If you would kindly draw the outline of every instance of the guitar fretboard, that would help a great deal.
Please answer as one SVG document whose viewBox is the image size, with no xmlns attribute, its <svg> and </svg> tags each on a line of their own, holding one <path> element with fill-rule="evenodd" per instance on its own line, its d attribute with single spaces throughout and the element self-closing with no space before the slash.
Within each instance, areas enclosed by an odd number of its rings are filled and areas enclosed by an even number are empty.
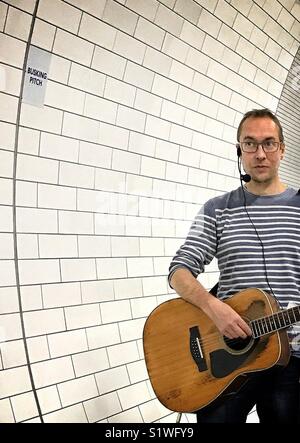
<svg viewBox="0 0 300 443">
<path fill-rule="evenodd" d="M 257 338 L 275 331 L 289 327 L 291 325 L 300 321 L 300 306 L 296 306 L 291 308 L 277 312 L 271 315 L 250 321 L 250 325 L 254 338 Z"/>
</svg>

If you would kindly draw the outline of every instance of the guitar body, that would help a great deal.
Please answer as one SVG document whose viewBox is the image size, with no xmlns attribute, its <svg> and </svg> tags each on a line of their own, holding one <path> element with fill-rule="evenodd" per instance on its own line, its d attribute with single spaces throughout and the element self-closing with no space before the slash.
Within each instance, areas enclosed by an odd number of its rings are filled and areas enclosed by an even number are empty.
<svg viewBox="0 0 300 443">
<path fill-rule="evenodd" d="M 236 386 L 246 379 L 245 375 L 251 373 L 264 370 L 275 365 L 287 365 L 290 353 L 286 330 L 277 331 L 258 338 L 250 338 L 246 340 L 226 340 L 220 333 L 208 316 L 200 309 L 178 297 L 163 303 L 153 310 L 145 324 L 143 336 L 144 351 L 146 364 L 150 380 L 155 393 L 160 402 L 169 409 L 178 412 L 193 412 L 206 406 L 224 394 L 235 390 Z M 241 291 L 224 302 L 229 305 L 246 320 L 254 320 L 274 313 L 279 310 L 276 301 L 268 294 L 258 289 L 252 288 Z"/>
</svg>

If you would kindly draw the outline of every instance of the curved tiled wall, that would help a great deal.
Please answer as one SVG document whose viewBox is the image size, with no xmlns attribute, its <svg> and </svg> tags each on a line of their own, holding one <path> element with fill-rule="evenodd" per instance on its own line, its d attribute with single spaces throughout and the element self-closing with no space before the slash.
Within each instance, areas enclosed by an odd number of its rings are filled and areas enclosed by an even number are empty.
<svg viewBox="0 0 300 443">
<path fill-rule="evenodd" d="M 300 54 L 299 49 L 294 59 L 290 70 L 286 79 L 278 105 L 277 112 L 278 116 L 284 127 L 284 135 L 287 148 L 285 156 L 281 166 L 281 176 L 286 183 L 296 188 L 299 188 L 300 180 L 299 153 L 299 135 L 300 123 L 299 118 L 300 104 L 300 82 Z"/>
<path fill-rule="evenodd" d="M 234 147 L 236 128 L 243 113 L 254 107 L 269 107 L 275 111 L 299 45 L 300 15 L 299 4 L 292 0 L 257 1 L 218 0 L 11 0 L 0 2 L 0 129 L 0 260 L 0 422 L 132 422 L 175 421 L 176 415 L 162 406 L 152 391 L 143 359 L 142 332 L 145 319 L 153 308 L 174 295 L 167 286 L 166 277 L 169 261 L 183 238 L 200 204 L 207 199 L 239 185 Z M 31 45 L 51 54 L 44 108 L 21 102 L 22 69 L 33 23 Z M 295 154 L 294 144 L 283 169 L 284 177 L 297 185 L 298 164 L 290 160 Z M 209 288 L 219 277 L 214 262 L 201 278 Z M 284 122 L 287 135 L 289 119 Z"/>
</svg>

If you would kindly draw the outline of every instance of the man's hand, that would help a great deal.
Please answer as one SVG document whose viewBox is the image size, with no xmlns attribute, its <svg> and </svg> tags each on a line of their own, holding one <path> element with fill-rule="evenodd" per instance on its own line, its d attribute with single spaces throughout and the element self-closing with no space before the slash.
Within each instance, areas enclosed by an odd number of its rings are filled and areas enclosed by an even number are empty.
<svg viewBox="0 0 300 443">
<path fill-rule="evenodd" d="M 215 298 L 210 301 L 210 306 L 207 312 L 211 319 L 215 324 L 221 333 L 230 339 L 239 337 L 244 339 L 248 336 L 252 336 L 252 332 L 250 328 L 247 324 L 237 312 L 233 310 L 230 306 L 220 300 Z"/>
<path fill-rule="evenodd" d="M 187 269 L 179 268 L 173 275 L 171 281 L 172 286 L 181 297 L 204 311 L 209 316 L 221 333 L 222 335 L 226 335 L 229 339 L 240 337 L 244 339 L 245 338 L 252 335 L 252 331 L 245 321 L 241 318 L 239 314 L 233 310 L 230 306 L 215 297 L 206 290 Z"/>
</svg>

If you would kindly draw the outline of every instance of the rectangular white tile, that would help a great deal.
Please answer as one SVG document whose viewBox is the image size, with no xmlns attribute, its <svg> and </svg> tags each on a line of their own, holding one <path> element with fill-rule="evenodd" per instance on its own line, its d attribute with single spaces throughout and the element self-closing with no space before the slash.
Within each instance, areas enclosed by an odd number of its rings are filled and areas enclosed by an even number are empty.
<svg viewBox="0 0 300 443">
<path fill-rule="evenodd" d="M 121 411 L 121 408 L 118 397 L 116 392 L 113 392 L 94 399 L 89 400 L 83 403 L 85 411 L 87 415 L 89 422 L 93 423 L 105 418 L 111 415 L 113 415 Z"/>
<path fill-rule="evenodd" d="M 31 390 L 31 385 L 27 367 L 25 366 L 16 368 L 10 369 L 0 371 L 0 398 L 12 396 Z"/>
<path fill-rule="evenodd" d="M 69 281 L 94 280 L 96 277 L 96 268 L 94 259 L 61 259 L 61 265 L 62 281 L 65 282 Z"/>
<path fill-rule="evenodd" d="M 129 300 L 123 300 L 121 301 L 114 301 L 110 302 L 102 303 L 100 307 L 101 311 L 101 315 L 103 323 L 110 323 L 127 320 L 132 318 L 131 313 Z"/>
<path fill-rule="evenodd" d="M 42 132 L 41 136 L 40 155 L 44 157 L 49 157 L 58 160 L 64 160 L 72 162 L 78 162 L 79 141 L 71 138 L 64 137 L 60 135 L 49 134 L 45 132 Z"/>
<path fill-rule="evenodd" d="M 100 325 L 101 322 L 99 304 L 89 304 L 87 305 L 76 306 L 70 307 L 65 307 L 65 314 L 67 326 L 68 329 L 74 329 Z"/>
<path fill-rule="evenodd" d="M 66 329 L 65 324 L 64 314 L 62 309 L 46 309 L 46 310 L 27 312 L 24 315 L 25 328 L 27 336 L 33 336 L 54 333 L 54 332 L 63 331 Z"/>
<path fill-rule="evenodd" d="M 48 386 L 68 380 L 73 379 L 75 375 L 70 357 L 63 357 L 33 364 L 32 369 L 37 389 Z"/>
<path fill-rule="evenodd" d="M 45 308 L 61 307 L 66 306 L 73 305 L 77 305 L 81 304 L 81 300 L 80 285 L 78 281 L 74 283 L 65 283 L 45 285 L 42 286 L 42 290 L 43 304 Z"/>
<path fill-rule="evenodd" d="M 94 48 L 94 45 L 86 40 L 69 33 L 61 29 L 58 29 L 56 35 L 53 50 L 56 54 L 63 56 L 67 58 L 75 61 L 84 65 L 89 66 L 91 62 Z"/>
<path fill-rule="evenodd" d="M 57 334 L 49 334 L 48 339 L 50 354 L 52 359 L 55 358 L 80 352 L 87 350 L 87 344 L 86 335 L 84 330 L 78 330 L 76 331 L 64 332 Z"/>
<path fill-rule="evenodd" d="M 39 246 L 40 258 L 53 258 L 74 257 L 78 257 L 77 240 L 76 236 L 68 235 L 39 235 L 39 240 L 38 238 Z"/>
<path fill-rule="evenodd" d="M 46 336 L 42 336 L 38 337 L 28 338 L 27 342 L 30 359 L 31 363 L 32 363 L 43 360 L 47 360 L 50 358 L 49 349 L 49 348 Z"/>
<path fill-rule="evenodd" d="M 115 391 L 118 389 L 128 385 L 130 383 L 128 375 L 125 366 L 121 366 L 116 368 L 110 369 L 103 371 L 95 376 L 98 387 L 100 394 L 104 394 L 111 391 Z"/>
<path fill-rule="evenodd" d="M 107 257 L 111 256 L 111 246 L 109 237 L 101 236 L 80 236 L 78 239 L 79 257 Z"/>
<path fill-rule="evenodd" d="M 79 25 L 81 17 L 81 13 L 78 9 L 71 6 L 59 0 L 42 0 L 39 6 L 38 14 L 40 18 L 52 23 L 59 27 L 67 30 L 75 34 L 78 32 Z"/>
<path fill-rule="evenodd" d="M 139 64 L 142 64 L 146 48 L 145 44 L 138 41 L 132 37 L 122 32 L 118 31 L 116 37 L 113 49 L 116 53 L 129 59 L 130 60 L 135 62 Z"/>
<path fill-rule="evenodd" d="M 108 354 L 111 367 L 118 366 L 134 361 L 138 360 L 139 359 L 137 346 L 136 342 L 128 342 L 130 343 L 125 343 L 112 346 L 108 348 Z"/>
<path fill-rule="evenodd" d="M 91 303 L 107 301 L 114 299 L 114 292 L 113 281 L 99 281 L 81 282 L 82 302 L 85 303 Z"/>
<path fill-rule="evenodd" d="M 74 366 L 76 376 L 79 377 L 89 374 L 106 370 L 109 366 L 106 350 L 104 349 L 97 349 L 95 350 L 78 353 L 72 356 L 72 359 Z M 97 380 L 97 374 L 96 376 L 96 382 Z"/>
<path fill-rule="evenodd" d="M 50 208 L 76 210 L 76 189 L 68 187 L 62 186 L 55 186 L 51 185 L 39 184 L 38 187 L 38 206 L 42 208 Z"/>
<path fill-rule="evenodd" d="M 88 341 L 89 349 L 93 349 L 98 348 L 109 346 L 116 344 L 120 342 L 119 330 L 117 324 L 109 324 L 105 325 L 87 328 L 86 332 Z"/>
<path fill-rule="evenodd" d="M 61 278 L 60 273 L 59 260 L 45 259 L 41 259 L 39 260 L 20 260 L 19 265 L 20 279 L 20 283 L 23 285 L 40 283 L 44 283 L 59 282 Z"/>
</svg>

